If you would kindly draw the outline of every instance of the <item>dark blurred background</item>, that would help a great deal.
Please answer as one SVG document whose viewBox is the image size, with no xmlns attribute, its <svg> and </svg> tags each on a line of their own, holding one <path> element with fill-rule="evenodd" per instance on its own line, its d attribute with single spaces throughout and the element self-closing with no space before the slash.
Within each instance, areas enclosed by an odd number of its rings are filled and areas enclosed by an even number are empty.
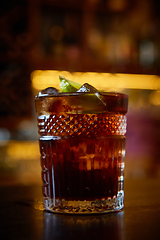
<svg viewBox="0 0 160 240">
<path fill-rule="evenodd" d="M 160 5 L 158 0 L 83 0 L 79 1 L 69 0 L 7 0 L 0 2 L 0 184 L 22 183 L 27 184 L 40 183 L 40 171 L 37 126 L 34 105 L 34 95 L 39 89 L 34 86 L 32 74 L 37 70 L 48 70 L 74 72 L 95 72 L 100 74 L 109 73 L 114 76 L 119 73 L 129 76 L 141 76 L 139 81 L 143 82 L 143 86 L 139 87 L 133 77 L 133 87 L 122 86 L 118 89 L 115 81 L 115 90 L 129 94 L 128 129 L 126 147 L 126 178 L 140 178 L 160 176 L 160 157 L 159 153 L 160 143 L 160 22 Z M 151 82 L 154 77 L 154 84 Z"/>
</svg>

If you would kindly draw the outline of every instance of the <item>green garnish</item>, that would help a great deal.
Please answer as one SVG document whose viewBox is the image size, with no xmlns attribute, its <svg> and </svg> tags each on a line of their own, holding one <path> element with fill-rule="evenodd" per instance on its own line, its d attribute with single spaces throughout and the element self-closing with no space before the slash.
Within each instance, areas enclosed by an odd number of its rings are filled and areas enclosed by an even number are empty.
<svg viewBox="0 0 160 240">
<path fill-rule="evenodd" d="M 69 80 L 62 76 L 59 76 L 60 84 L 60 88 L 61 92 L 76 92 L 81 86 L 81 84 L 73 82 L 74 81 Z"/>
</svg>

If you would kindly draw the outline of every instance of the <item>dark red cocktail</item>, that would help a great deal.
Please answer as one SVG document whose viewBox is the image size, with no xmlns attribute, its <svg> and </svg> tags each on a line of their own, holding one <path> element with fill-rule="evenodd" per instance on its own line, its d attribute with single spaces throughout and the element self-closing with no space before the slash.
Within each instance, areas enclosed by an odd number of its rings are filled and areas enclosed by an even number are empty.
<svg viewBox="0 0 160 240">
<path fill-rule="evenodd" d="M 71 93 L 43 94 L 36 97 L 36 108 L 38 116 L 38 125 L 40 137 L 39 140 L 40 146 L 43 189 L 43 200 L 45 209 L 53 212 L 72 213 L 100 213 L 120 210 L 123 206 L 124 190 L 123 192 L 125 145 L 126 121 L 126 117 L 128 102 L 128 98 L 125 94 L 100 92 L 100 93 L 81 93 Z"/>
</svg>

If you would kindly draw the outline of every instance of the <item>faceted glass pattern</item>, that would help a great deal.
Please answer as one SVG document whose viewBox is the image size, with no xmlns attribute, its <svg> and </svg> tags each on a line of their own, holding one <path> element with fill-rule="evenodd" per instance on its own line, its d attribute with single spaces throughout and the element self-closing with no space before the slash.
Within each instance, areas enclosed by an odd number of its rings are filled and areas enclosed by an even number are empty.
<svg viewBox="0 0 160 240">
<path fill-rule="evenodd" d="M 42 115 L 38 117 L 38 124 L 39 132 L 41 136 L 44 135 L 59 136 L 64 137 L 75 136 L 73 137 L 79 136 L 83 137 L 84 136 L 92 137 L 110 135 L 125 135 L 126 133 L 126 116 L 121 114 L 72 114 L 64 115 L 66 114 L 59 115 L 56 114 L 52 115 Z"/>
</svg>

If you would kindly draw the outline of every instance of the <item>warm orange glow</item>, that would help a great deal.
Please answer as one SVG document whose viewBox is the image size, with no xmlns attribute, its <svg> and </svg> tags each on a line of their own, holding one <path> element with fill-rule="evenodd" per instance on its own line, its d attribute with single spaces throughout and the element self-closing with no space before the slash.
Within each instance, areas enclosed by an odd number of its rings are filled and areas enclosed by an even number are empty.
<svg viewBox="0 0 160 240">
<path fill-rule="evenodd" d="M 26 160 L 35 160 L 39 159 L 39 147 L 37 141 L 29 141 L 31 142 L 25 141 L 10 141 L 7 148 L 7 152 L 8 164 L 10 163 L 13 164 L 13 162 L 21 161 Z"/>
<path fill-rule="evenodd" d="M 94 86 L 95 87 L 100 90 L 107 90 L 112 91 L 117 90 L 130 89 L 159 90 L 160 88 L 160 77 L 154 75 L 132 74 L 116 74 L 106 73 L 88 72 L 82 73 L 84 72 L 75 72 L 71 73 L 67 71 L 47 70 L 43 71 L 41 70 L 37 70 L 32 72 L 31 76 L 32 84 L 33 88 L 39 91 L 49 86 L 54 87 L 59 89 L 59 75 L 61 75 L 73 81 L 78 82 L 81 84 L 83 84 L 87 82 Z"/>
<path fill-rule="evenodd" d="M 160 91 L 154 91 L 150 94 L 149 99 L 150 103 L 154 105 L 160 105 Z"/>
</svg>

